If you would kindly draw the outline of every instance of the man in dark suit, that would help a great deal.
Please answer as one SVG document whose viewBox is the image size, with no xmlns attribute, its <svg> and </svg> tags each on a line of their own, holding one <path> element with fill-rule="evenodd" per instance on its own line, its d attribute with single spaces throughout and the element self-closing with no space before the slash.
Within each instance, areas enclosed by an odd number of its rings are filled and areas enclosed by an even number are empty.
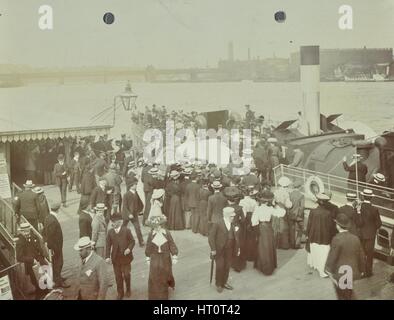
<svg viewBox="0 0 394 320">
<path fill-rule="evenodd" d="M 378 209 L 371 204 L 372 197 L 374 196 L 372 190 L 368 189 L 364 189 L 362 193 L 364 199 L 361 205 L 361 213 L 360 234 L 360 238 L 366 257 L 366 276 L 368 277 L 372 276 L 374 249 L 376 234 L 382 224 L 379 213 Z"/>
<path fill-rule="evenodd" d="M 128 225 L 129 221 L 133 224 L 138 240 L 140 247 L 144 247 L 144 242 L 138 217 L 139 217 L 139 213 L 143 210 L 143 204 L 136 190 L 138 181 L 137 179 L 129 180 L 129 184 L 126 186 L 128 191 L 124 195 L 123 205 L 122 209 L 123 223 L 124 227 Z"/>
<path fill-rule="evenodd" d="M 74 157 L 70 162 L 70 182 L 68 187 L 68 191 L 71 192 L 74 184 L 75 182 L 77 192 L 79 195 L 80 191 L 80 187 L 82 170 L 80 155 L 78 152 L 74 152 Z"/>
<path fill-rule="evenodd" d="M 349 165 L 348 166 L 346 155 L 343 159 L 343 166 L 344 170 L 348 172 L 348 185 L 349 189 L 355 190 L 356 188 L 355 181 L 358 179 L 359 182 L 366 182 L 366 176 L 368 172 L 368 168 L 365 164 L 361 162 L 362 158 L 362 156 L 358 154 L 357 154 L 353 156 L 354 158 L 353 162 Z M 357 166 L 357 171 L 356 169 Z"/>
<path fill-rule="evenodd" d="M 39 198 L 38 194 L 32 191 L 32 188 L 35 186 L 31 180 L 27 180 L 24 186 L 25 190 L 16 195 L 15 202 L 15 212 L 17 216 L 18 223 L 21 215 L 25 217 L 28 222 L 38 231 L 38 223 L 40 215 L 40 207 Z"/>
<path fill-rule="evenodd" d="M 105 160 L 106 155 L 104 151 L 102 151 L 99 153 L 99 157 L 95 160 L 94 165 L 93 167 L 96 180 L 96 183 L 99 184 L 99 178 L 103 176 L 106 172 L 108 168 L 108 165 L 106 161 Z"/>
<path fill-rule="evenodd" d="M 117 299 L 120 300 L 125 296 L 130 298 L 131 292 L 130 288 L 131 286 L 131 263 L 133 259 L 132 249 L 134 248 L 135 242 L 130 229 L 122 225 L 122 217 L 119 213 L 112 216 L 113 228 L 109 230 L 107 237 L 106 252 L 106 260 L 108 263 L 112 260 L 113 267 L 116 281 L 118 294 Z M 124 292 L 124 281 L 126 285 L 126 295 Z"/>
<path fill-rule="evenodd" d="M 308 218 L 306 233 L 310 247 L 310 257 L 308 264 L 319 271 L 320 277 L 328 277 L 324 270 L 327 256 L 330 244 L 334 235 L 333 232 L 333 227 L 334 221 L 329 210 L 325 209 L 324 203 L 330 199 L 326 194 L 317 194 L 316 196 L 318 204 L 317 208 L 311 209 Z"/>
<path fill-rule="evenodd" d="M 357 196 L 355 193 L 346 193 L 347 202 L 344 206 L 340 207 L 337 214 L 341 213 L 345 214 L 349 219 L 350 223 L 350 227 L 347 230 L 357 236 L 359 236 L 359 232 L 358 228 L 360 224 L 360 216 L 357 210 L 356 204 Z"/>
<path fill-rule="evenodd" d="M 191 182 L 186 185 L 185 190 L 184 196 L 185 198 L 185 205 L 187 209 L 191 211 L 191 228 L 194 233 L 198 233 L 199 223 L 199 212 L 198 214 L 197 209 L 199 202 L 199 191 L 201 187 L 197 182 L 197 176 L 194 172 L 191 176 Z"/>
<path fill-rule="evenodd" d="M 360 279 L 364 270 L 364 255 L 361 243 L 358 237 L 348 231 L 348 228 L 352 225 L 350 220 L 344 213 L 339 213 L 336 220 L 338 234 L 333 238 L 325 267 L 326 273 L 331 277 L 339 300 L 349 300 L 352 298 L 353 290 L 353 281 Z M 344 282 L 343 276 L 346 278 Z"/>
<path fill-rule="evenodd" d="M 36 298 L 39 298 L 44 292 L 44 288 L 40 288 L 40 287 L 33 270 L 33 266 L 36 261 L 41 265 L 47 265 L 47 262 L 45 260 L 45 256 L 38 239 L 31 231 L 31 225 L 28 223 L 21 223 L 18 230 L 19 231 L 18 240 L 16 244 L 16 257 L 18 262 L 23 263 L 25 268 L 25 272 L 30 278 L 31 282 L 35 288 Z"/>
<path fill-rule="evenodd" d="M 211 250 L 211 258 L 216 260 L 216 270 L 215 279 L 217 290 L 220 294 L 224 288 L 230 290 L 234 288 L 227 283 L 228 280 L 232 257 L 236 250 L 239 254 L 238 246 L 238 242 L 235 235 L 236 231 L 232 223 L 235 216 L 235 210 L 231 207 L 225 207 L 223 210 L 223 217 L 211 226 L 209 233 L 208 239 Z"/>
<path fill-rule="evenodd" d="M 221 191 L 222 185 L 219 181 L 214 181 L 211 185 L 214 190 L 214 194 L 209 196 L 208 200 L 207 211 L 208 225 L 210 226 L 212 224 L 217 222 L 222 219 L 223 215 L 223 208 L 227 206 L 227 200 L 226 198 Z"/>
<path fill-rule="evenodd" d="M 92 236 L 92 222 L 95 211 L 92 209 L 86 209 L 82 210 L 79 216 L 79 224 L 80 238 L 88 236 L 91 240 Z"/>
<path fill-rule="evenodd" d="M 69 174 L 69 170 L 65 163 L 64 162 L 64 156 L 63 154 L 59 154 L 57 160 L 58 158 L 58 163 L 55 164 L 54 169 L 54 174 L 56 181 L 56 183 L 60 190 L 61 196 L 61 200 L 63 207 L 67 207 L 66 206 L 67 186 L 68 182 L 67 178 Z"/>
<path fill-rule="evenodd" d="M 107 186 L 107 182 L 104 178 L 100 178 L 99 183 L 99 185 L 94 188 L 91 194 L 90 199 L 90 206 L 91 208 L 95 208 L 98 202 L 99 203 L 104 203 L 108 209 L 108 203 Z"/>
<path fill-rule="evenodd" d="M 49 215 L 45 219 L 44 223 L 43 236 L 44 240 L 47 244 L 47 248 L 51 250 L 53 270 L 53 280 L 56 288 L 67 288 L 70 286 L 63 282 L 61 275 L 63 264 L 63 236 L 62 229 L 57 216 L 59 210 L 61 205 L 60 202 L 52 202 L 50 206 L 51 211 Z"/>
</svg>

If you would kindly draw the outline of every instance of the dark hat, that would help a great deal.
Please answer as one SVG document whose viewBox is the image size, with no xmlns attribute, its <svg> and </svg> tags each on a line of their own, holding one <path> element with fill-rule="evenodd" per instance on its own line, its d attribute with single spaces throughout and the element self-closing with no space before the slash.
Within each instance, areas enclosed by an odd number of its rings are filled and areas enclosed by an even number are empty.
<svg viewBox="0 0 394 320">
<path fill-rule="evenodd" d="M 271 191 L 267 190 L 265 190 L 263 191 L 259 193 L 258 192 L 257 198 L 262 201 L 272 201 L 274 199 L 274 195 Z"/>
<path fill-rule="evenodd" d="M 110 220 L 114 222 L 116 221 L 123 220 L 123 218 L 121 214 L 117 213 L 116 213 L 112 215 L 111 216 Z"/>
<path fill-rule="evenodd" d="M 233 187 L 226 187 L 224 190 L 224 194 L 226 197 L 233 198 L 239 195 L 240 194 L 240 190 L 236 187 L 232 186 Z"/>
<path fill-rule="evenodd" d="M 341 213 L 337 215 L 335 222 L 341 227 L 345 229 L 348 229 L 350 226 L 350 221 L 347 215 L 343 213 Z"/>
</svg>

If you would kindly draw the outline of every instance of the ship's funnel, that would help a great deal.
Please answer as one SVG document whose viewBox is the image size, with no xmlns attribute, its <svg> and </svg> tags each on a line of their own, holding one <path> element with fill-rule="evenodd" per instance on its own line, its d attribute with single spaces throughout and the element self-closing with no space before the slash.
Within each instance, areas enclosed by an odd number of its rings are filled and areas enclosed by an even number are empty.
<svg viewBox="0 0 394 320">
<path fill-rule="evenodd" d="M 300 46 L 300 76 L 303 99 L 303 107 L 302 116 L 305 128 L 303 128 L 304 133 L 311 135 L 320 134 L 320 127 L 320 74 L 319 51 L 319 46 Z"/>
</svg>

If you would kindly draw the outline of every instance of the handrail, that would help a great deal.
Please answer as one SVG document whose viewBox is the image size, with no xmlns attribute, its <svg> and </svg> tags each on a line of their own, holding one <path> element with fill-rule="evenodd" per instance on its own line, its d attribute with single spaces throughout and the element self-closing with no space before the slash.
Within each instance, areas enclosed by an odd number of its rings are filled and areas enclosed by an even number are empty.
<svg viewBox="0 0 394 320">
<path fill-rule="evenodd" d="M 336 176 L 332 175 L 328 175 L 324 173 L 301 168 L 291 167 L 281 164 L 274 168 L 274 172 L 275 184 L 277 184 L 277 180 L 282 176 L 286 176 L 290 178 L 303 180 L 304 184 L 308 178 L 312 176 L 315 176 L 321 179 L 323 183 L 330 191 L 333 190 L 338 191 L 342 193 L 351 192 L 355 192 L 354 188 L 352 188 L 356 186 L 355 180 L 351 180 Z M 359 186 L 371 189 L 375 194 L 374 198 L 383 200 L 386 206 L 382 206 L 382 203 L 378 203 L 374 204 L 375 207 L 386 210 L 387 212 L 394 213 L 394 190 L 390 188 L 383 189 L 378 186 L 362 182 L 357 183 Z M 382 194 L 388 194 L 388 197 L 382 196 Z"/>
<path fill-rule="evenodd" d="M 340 176 L 337 176 L 332 174 L 319 172 L 307 169 L 295 167 L 287 166 L 289 165 L 279 164 L 278 166 L 274 168 L 274 170 L 279 167 L 284 168 L 290 169 L 295 171 L 304 172 L 310 173 L 314 175 L 320 175 L 328 177 L 331 177 L 335 179 L 341 180 L 349 184 L 357 185 L 362 185 L 382 191 L 387 191 L 394 195 L 394 189 L 392 188 L 381 186 L 377 186 L 373 184 L 365 182 L 360 182 L 360 180 L 357 184 L 356 180 L 352 179 L 345 178 Z"/>
</svg>

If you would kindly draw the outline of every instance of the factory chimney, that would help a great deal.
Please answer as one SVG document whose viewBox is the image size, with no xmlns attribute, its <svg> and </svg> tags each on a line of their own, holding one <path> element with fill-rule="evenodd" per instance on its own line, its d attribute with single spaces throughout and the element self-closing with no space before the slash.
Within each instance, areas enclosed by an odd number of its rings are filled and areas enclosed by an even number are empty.
<svg viewBox="0 0 394 320">
<path fill-rule="evenodd" d="M 251 59 L 251 51 L 249 47 L 248 49 L 248 61 L 252 60 Z"/>
<path fill-rule="evenodd" d="M 320 123 L 320 73 L 319 50 L 319 46 L 300 46 L 300 76 L 302 92 L 302 105 L 303 103 L 302 117 L 305 123 L 306 128 L 302 131 L 309 135 L 321 134 Z"/>
</svg>

